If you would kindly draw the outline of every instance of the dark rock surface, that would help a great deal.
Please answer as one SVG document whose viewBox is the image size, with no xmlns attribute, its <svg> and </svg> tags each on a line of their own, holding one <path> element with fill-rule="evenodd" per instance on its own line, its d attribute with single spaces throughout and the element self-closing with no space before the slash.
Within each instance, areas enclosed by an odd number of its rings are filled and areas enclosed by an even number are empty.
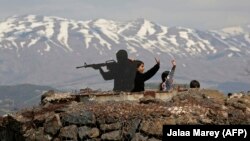
<svg viewBox="0 0 250 141">
<path fill-rule="evenodd" d="M 167 101 L 163 101 L 158 99 L 150 99 L 144 98 L 138 102 L 134 101 L 123 101 L 95 102 L 91 101 L 87 102 L 80 102 L 71 96 L 67 96 L 63 97 L 63 95 L 59 98 L 49 101 L 46 96 L 51 96 L 56 94 L 43 95 L 43 101 L 41 105 L 12 114 L 0 117 L 0 137 L 1 141 L 13 141 L 17 140 L 22 141 L 45 141 L 49 140 L 54 141 L 65 140 L 69 141 L 94 140 L 129 140 L 136 141 L 143 140 L 148 141 L 153 140 L 157 141 L 162 139 L 162 131 L 163 125 L 189 124 L 216 125 L 221 125 L 244 124 L 250 125 L 250 95 L 246 94 L 239 97 L 227 97 L 217 91 L 201 90 L 190 90 L 188 91 L 180 92 Z"/>
</svg>

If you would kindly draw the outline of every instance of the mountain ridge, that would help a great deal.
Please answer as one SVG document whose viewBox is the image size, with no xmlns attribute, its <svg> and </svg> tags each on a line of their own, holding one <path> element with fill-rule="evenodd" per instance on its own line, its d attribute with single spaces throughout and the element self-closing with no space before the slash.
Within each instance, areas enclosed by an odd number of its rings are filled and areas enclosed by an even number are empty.
<svg viewBox="0 0 250 141">
<path fill-rule="evenodd" d="M 9 47 L 3 42 L 9 42 L 11 45 L 16 47 L 20 46 L 23 48 L 25 44 L 28 47 L 34 45 L 39 41 L 45 41 L 46 48 L 42 50 L 38 50 L 38 52 L 45 52 L 51 49 L 50 45 L 54 45 L 59 47 L 63 47 L 64 51 L 74 51 L 69 46 L 70 43 L 69 38 L 71 36 L 70 31 L 73 35 L 77 34 L 84 38 L 85 47 L 88 48 L 92 39 L 93 40 L 98 39 L 101 46 L 111 49 L 112 44 L 119 44 L 119 40 L 126 40 L 130 46 L 133 46 L 133 41 L 137 42 L 141 42 L 142 47 L 150 50 L 150 43 L 153 45 L 151 49 L 158 49 L 163 52 L 169 52 L 174 53 L 178 50 L 174 50 L 178 45 L 182 44 L 186 49 L 182 50 L 182 53 L 196 54 L 202 51 L 206 51 L 207 54 L 218 52 L 209 41 L 201 39 L 208 34 L 215 35 L 210 38 L 217 37 L 217 41 L 226 44 L 223 40 L 229 38 L 239 32 L 244 34 L 245 41 L 250 41 L 249 37 L 249 33 L 247 34 L 243 32 L 243 28 L 239 27 L 234 28 L 232 27 L 225 28 L 220 31 L 201 31 L 193 29 L 180 27 L 165 27 L 144 19 L 138 19 L 134 21 L 121 23 L 109 20 L 102 19 L 98 19 L 90 21 L 77 21 L 69 20 L 57 17 L 50 17 L 42 16 L 29 15 L 25 16 L 7 18 L 5 22 L 1 22 L 0 26 L 2 30 L 0 35 L 1 47 L 5 48 Z M 230 41 L 227 46 L 229 46 L 229 50 L 239 53 L 239 49 L 233 46 L 236 43 L 230 44 Z M 17 42 L 23 37 L 29 43 L 21 42 Z M 245 47 L 250 44 L 248 42 L 241 45 Z M 142 42 L 145 38 L 149 40 L 149 42 Z M 163 47 L 167 45 L 171 46 L 168 49 Z M 178 35 L 180 39 L 176 38 Z M 190 48 L 193 46 L 197 48 Z M 248 55 L 249 51 L 247 51 Z"/>
<path fill-rule="evenodd" d="M 230 81 L 250 84 L 249 80 L 244 76 L 248 76 L 245 70 L 250 68 L 247 67 L 250 61 L 247 56 L 250 54 L 250 39 L 249 26 L 232 28 L 226 28 L 214 31 L 203 31 L 189 28 L 179 27 L 168 27 L 159 25 L 145 19 L 139 19 L 127 22 L 120 22 L 103 19 L 99 19 L 84 21 L 69 20 L 64 18 L 50 16 L 24 15 L 8 18 L 0 23 L 0 62 L 1 66 L 0 71 L 1 84 L 18 84 L 27 83 L 67 87 L 76 86 L 77 88 L 93 86 L 95 88 L 112 89 L 112 82 L 107 82 L 103 80 L 96 71 L 89 69 L 85 69 L 81 72 L 73 68 L 85 62 L 90 63 L 101 63 L 105 60 L 114 59 L 117 51 L 121 49 L 127 50 L 129 57 L 143 60 L 148 68 L 154 64 L 154 56 L 160 58 L 162 66 L 159 72 L 151 81 L 160 81 L 159 76 L 162 71 L 166 69 L 170 69 L 170 60 L 174 58 L 177 60 L 176 81 L 182 83 L 187 83 L 193 79 L 197 79 L 201 81 L 205 87 L 217 87 L 217 85 Z M 204 82 L 209 80 L 211 83 Z"/>
</svg>

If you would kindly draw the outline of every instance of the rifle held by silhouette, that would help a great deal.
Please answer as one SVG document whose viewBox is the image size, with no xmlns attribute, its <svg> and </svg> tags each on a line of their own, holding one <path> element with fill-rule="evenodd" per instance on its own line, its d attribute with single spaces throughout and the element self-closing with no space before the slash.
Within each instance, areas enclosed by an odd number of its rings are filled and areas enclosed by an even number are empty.
<svg viewBox="0 0 250 141">
<path fill-rule="evenodd" d="M 95 69 L 98 68 L 105 66 L 107 66 L 107 68 L 109 68 L 115 64 L 117 62 L 114 60 L 109 60 L 104 63 L 94 64 L 88 64 L 85 62 L 83 66 L 77 66 L 76 69 L 82 68 L 86 68 L 91 67 Z"/>
</svg>

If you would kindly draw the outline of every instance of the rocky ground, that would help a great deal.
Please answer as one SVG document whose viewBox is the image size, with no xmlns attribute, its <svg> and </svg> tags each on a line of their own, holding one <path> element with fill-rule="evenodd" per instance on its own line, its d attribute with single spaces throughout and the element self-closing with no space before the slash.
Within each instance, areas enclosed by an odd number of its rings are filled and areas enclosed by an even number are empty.
<svg viewBox="0 0 250 141">
<path fill-rule="evenodd" d="M 191 89 L 187 91 L 179 92 L 168 101 L 164 101 L 150 97 L 143 97 L 139 102 L 133 101 L 122 101 L 96 102 L 92 101 L 84 102 L 79 102 L 76 95 L 63 94 L 55 100 L 49 97 L 57 95 L 52 92 L 44 94 L 41 99 L 41 105 L 12 114 L 0 117 L 0 141 L 10 141 L 14 140 L 27 141 L 58 141 L 65 140 L 69 141 L 96 140 L 121 140 L 144 141 L 154 141 L 161 140 L 163 135 L 162 132 L 163 125 L 175 125 L 179 124 L 184 125 L 188 124 L 217 125 L 250 124 L 250 94 L 236 94 L 229 97 L 215 90 L 203 90 Z"/>
</svg>

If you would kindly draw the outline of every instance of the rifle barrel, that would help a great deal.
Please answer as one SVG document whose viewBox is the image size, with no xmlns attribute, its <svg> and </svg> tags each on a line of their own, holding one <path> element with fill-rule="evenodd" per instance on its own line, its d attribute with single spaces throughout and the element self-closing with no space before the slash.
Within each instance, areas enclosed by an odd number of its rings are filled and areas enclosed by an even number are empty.
<svg viewBox="0 0 250 141">
<path fill-rule="evenodd" d="M 76 69 L 80 68 L 84 68 L 83 67 L 85 68 L 90 67 L 95 67 L 99 68 L 97 67 L 107 66 L 108 64 L 115 63 L 115 61 L 113 60 L 109 60 L 104 63 L 94 64 L 90 64 L 84 63 L 84 66 L 80 66 L 76 67 Z"/>
<path fill-rule="evenodd" d="M 76 69 L 77 69 L 85 67 L 86 66 L 77 66 Z"/>
</svg>

